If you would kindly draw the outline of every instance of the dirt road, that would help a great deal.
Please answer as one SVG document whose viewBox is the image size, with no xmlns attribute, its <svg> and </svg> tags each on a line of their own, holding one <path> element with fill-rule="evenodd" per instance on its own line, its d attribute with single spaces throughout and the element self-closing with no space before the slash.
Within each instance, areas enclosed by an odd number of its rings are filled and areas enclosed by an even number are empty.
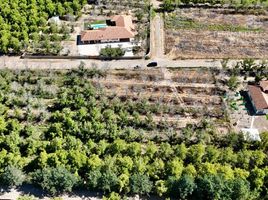
<svg viewBox="0 0 268 200">
<path fill-rule="evenodd" d="M 15 69 L 28 69 L 26 68 L 33 69 L 64 69 L 77 68 L 81 62 L 84 62 L 86 68 L 95 67 L 105 69 L 133 69 L 135 65 L 139 65 L 143 68 L 146 68 L 146 65 L 153 60 L 146 60 L 142 59 L 136 60 L 116 60 L 108 61 L 92 60 L 88 59 L 86 60 L 56 59 L 20 59 L 20 57 L 16 57 L 0 56 L 0 69 L 6 68 Z M 214 67 L 221 67 L 221 64 L 219 60 L 215 61 L 216 60 L 201 60 L 203 59 L 195 60 L 179 60 L 175 61 L 163 58 L 157 58 L 155 59 L 158 63 L 158 67 L 209 67 L 207 68 Z"/>
<path fill-rule="evenodd" d="M 162 17 L 160 13 L 157 13 L 155 17 L 151 20 L 151 29 L 150 36 L 151 43 L 150 41 L 151 47 L 151 56 L 150 54 L 151 59 L 162 58 L 164 58 L 164 23 Z"/>
<path fill-rule="evenodd" d="M 164 21 L 162 16 L 161 13 L 156 12 L 155 15 L 156 16 L 151 16 L 150 31 L 150 58 L 156 60 L 154 59 L 164 58 Z M 153 7 L 153 9 L 158 9 L 161 2 L 160 2 L 156 0 L 151 0 L 151 3 Z"/>
</svg>

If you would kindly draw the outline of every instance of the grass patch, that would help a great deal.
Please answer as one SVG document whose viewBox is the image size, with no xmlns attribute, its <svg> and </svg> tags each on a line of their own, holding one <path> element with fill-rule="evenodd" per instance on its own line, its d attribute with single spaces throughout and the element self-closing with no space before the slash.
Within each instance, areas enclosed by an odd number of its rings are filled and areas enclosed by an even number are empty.
<svg viewBox="0 0 268 200">
<path fill-rule="evenodd" d="M 89 23 L 92 24 L 106 24 L 106 20 L 96 20 L 96 21 Z"/>
</svg>

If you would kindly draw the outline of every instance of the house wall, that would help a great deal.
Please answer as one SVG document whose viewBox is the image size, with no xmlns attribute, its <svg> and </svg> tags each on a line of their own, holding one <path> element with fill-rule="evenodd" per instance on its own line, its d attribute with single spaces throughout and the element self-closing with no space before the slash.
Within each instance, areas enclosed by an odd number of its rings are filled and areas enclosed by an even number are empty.
<svg viewBox="0 0 268 200">
<path fill-rule="evenodd" d="M 102 40 L 101 39 L 100 43 L 106 43 L 115 42 L 119 42 L 121 40 L 118 38 L 116 39 Z"/>
<path fill-rule="evenodd" d="M 107 45 L 109 45 L 113 48 L 119 47 L 125 50 L 126 51 L 125 56 L 133 56 L 132 49 L 134 46 L 141 45 L 131 42 L 119 42 L 115 43 L 106 43 L 92 44 L 82 45 L 78 45 L 78 51 L 80 55 L 85 56 L 99 56 L 99 53 L 101 49 L 107 47 Z"/>
<path fill-rule="evenodd" d="M 94 41 L 96 40 L 84 41 L 80 41 L 84 44 L 98 44 L 107 43 L 111 43 L 126 42 L 133 42 L 134 40 L 134 38 L 125 38 L 121 39 L 117 38 L 116 39 L 102 40 L 98 40 Z"/>
</svg>

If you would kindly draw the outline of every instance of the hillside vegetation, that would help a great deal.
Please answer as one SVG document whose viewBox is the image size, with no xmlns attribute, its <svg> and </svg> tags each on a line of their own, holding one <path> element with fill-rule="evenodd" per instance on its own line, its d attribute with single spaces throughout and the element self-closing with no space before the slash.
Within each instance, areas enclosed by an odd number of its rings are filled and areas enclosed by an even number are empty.
<svg viewBox="0 0 268 200">
<path fill-rule="evenodd" d="M 157 137 L 149 137 L 144 134 L 148 131 L 159 132 L 161 127 L 154 123 L 149 117 L 141 118 L 140 113 L 133 110 L 135 102 L 113 98 L 107 98 L 101 88 L 92 84 L 92 78 L 105 77 L 107 73 L 96 69 L 87 70 L 80 66 L 79 70 L 65 71 L 0 71 L 0 175 L 1 183 L 11 187 L 27 182 L 41 187 L 52 195 L 83 188 L 93 191 L 102 191 L 107 194 L 114 192 L 124 195 L 141 194 L 139 195 L 154 194 L 160 196 L 181 199 L 262 199 L 268 198 L 268 133 L 262 133 L 262 142 L 244 142 L 240 134 L 230 133 L 225 136 L 215 135 L 215 128 L 210 122 L 205 120 L 196 126 L 190 125 L 183 129 L 181 135 L 173 136 L 164 141 Z M 169 132 L 168 128 L 163 131 Z"/>
</svg>

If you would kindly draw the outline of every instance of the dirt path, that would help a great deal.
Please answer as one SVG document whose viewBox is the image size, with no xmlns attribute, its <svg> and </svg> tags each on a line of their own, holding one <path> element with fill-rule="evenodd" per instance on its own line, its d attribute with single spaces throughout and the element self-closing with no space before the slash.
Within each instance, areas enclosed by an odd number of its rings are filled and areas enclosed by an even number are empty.
<svg viewBox="0 0 268 200">
<path fill-rule="evenodd" d="M 85 67 L 89 68 L 94 66 L 103 69 L 133 69 L 135 65 L 140 65 L 142 69 L 146 69 L 150 70 L 152 68 L 147 68 L 146 66 L 149 62 L 154 61 L 158 61 L 158 67 L 195 67 L 220 68 L 221 64 L 220 60 L 199 59 L 191 60 L 176 60 L 176 61 L 164 58 L 159 58 L 148 60 L 141 59 L 137 60 L 119 60 L 105 61 L 95 60 L 85 59 L 87 60 L 79 59 L 74 60 L 72 59 L 21 59 L 18 57 L 0 56 L 0 69 L 6 68 L 13 69 L 66 69 L 77 68 L 81 62 L 85 62 Z"/>
<path fill-rule="evenodd" d="M 162 17 L 161 13 L 156 13 L 156 16 L 151 16 L 150 38 L 150 57 L 151 59 L 155 59 L 164 58 L 164 21 Z M 156 0 L 151 0 L 151 4 L 153 5 L 153 9 L 158 9 L 161 2 L 160 2 Z"/>
<path fill-rule="evenodd" d="M 164 23 L 162 17 L 160 13 L 157 13 L 155 17 L 152 19 L 151 24 L 151 42 L 150 42 L 152 46 L 151 47 L 151 59 L 160 58 L 164 58 L 164 31 L 163 26 L 164 28 Z"/>
</svg>

